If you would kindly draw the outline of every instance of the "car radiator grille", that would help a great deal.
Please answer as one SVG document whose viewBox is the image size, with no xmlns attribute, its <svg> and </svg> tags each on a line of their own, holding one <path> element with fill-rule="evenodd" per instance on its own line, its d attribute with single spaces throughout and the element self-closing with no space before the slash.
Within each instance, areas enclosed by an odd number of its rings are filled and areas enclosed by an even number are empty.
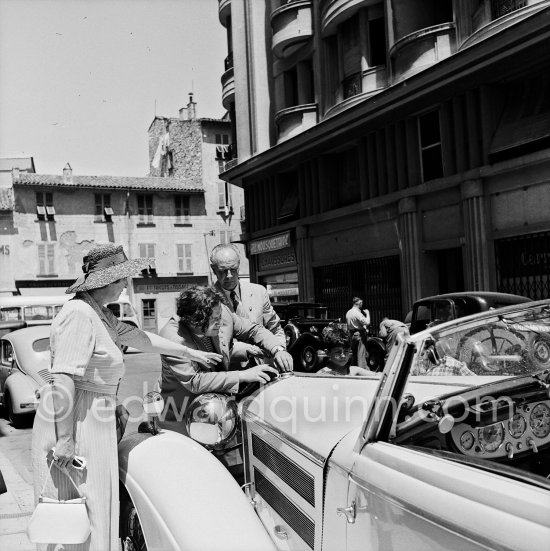
<svg viewBox="0 0 550 551">
<path fill-rule="evenodd" d="M 312 549 L 314 548 L 315 534 L 315 523 L 297 507 L 254 467 L 255 489 L 262 497 L 275 511 L 306 543 Z"/>
<path fill-rule="evenodd" d="M 38 371 L 38 375 L 46 382 L 50 382 L 52 377 L 50 372 L 48 369 L 45 369 Z"/>
<path fill-rule="evenodd" d="M 308 473 L 273 447 L 261 439 L 256 435 L 252 433 L 252 446 L 254 456 L 258 459 L 275 474 L 307 501 L 310 505 L 315 506 L 314 478 Z"/>
</svg>

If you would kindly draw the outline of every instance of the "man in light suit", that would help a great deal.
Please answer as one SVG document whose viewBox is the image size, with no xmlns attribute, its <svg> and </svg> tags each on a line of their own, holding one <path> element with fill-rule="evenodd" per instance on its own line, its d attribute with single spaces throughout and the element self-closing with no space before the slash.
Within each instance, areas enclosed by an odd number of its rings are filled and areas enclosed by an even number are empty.
<svg viewBox="0 0 550 551">
<path fill-rule="evenodd" d="M 263 286 L 257 284 L 239 281 L 240 258 L 238 250 L 233 244 L 215 246 L 210 257 L 211 267 L 217 279 L 214 287 L 224 296 L 224 304 L 233 312 L 256 323 L 265 327 L 277 338 L 279 349 L 282 351 L 286 350 L 286 340 L 284 332 L 280 324 L 280 319 L 272 307 L 267 291 Z M 247 360 L 247 355 L 259 356 L 262 352 L 253 344 L 236 343 L 232 357 L 232 362 Z"/>
<path fill-rule="evenodd" d="M 160 336 L 194 349 L 221 353 L 222 361 L 211 368 L 207 368 L 185 358 L 161 355 L 162 372 L 159 382 L 161 392 L 166 405 L 159 425 L 187 435 L 184 420 L 187 407 L 197 395 L 209 392 L 237 394 L 240 383 L 260 382 L 265 383 L 278 373 L 277 368 L 282 371 L 292 371 L 292 357 L 285 351 L 279 350 L 279 341 L 274 335 L 263 327 L 233 313 L 222 304 L 222 296 L 212 288 L 197 286 L 193 286 L 184 290 L 179 297 L 177 312 L 180 320 L 173 318 L 161 329 Z M 232 370 L 230 366 L 230 356 L 234 338 L 250 340 L 264 351 L 273 356 L 276 368 L 264 364 L 241 370 Z"/>
</svg>

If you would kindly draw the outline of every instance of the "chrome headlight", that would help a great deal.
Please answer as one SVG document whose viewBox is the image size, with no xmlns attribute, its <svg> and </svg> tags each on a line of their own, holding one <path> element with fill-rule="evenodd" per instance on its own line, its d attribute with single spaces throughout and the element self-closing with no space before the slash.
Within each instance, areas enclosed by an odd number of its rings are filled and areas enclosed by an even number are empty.
<svg viewBox="0 0 550 551">
<path fill-rule="evenodd" d="M 191 403 L 187 409 L 185 418 L 186 428 L 189 436 L 209 449 L 216 450 L 223 449 L 224 445 L 233 437 L 237 428 L 238 420 L 238 411 L 236 402 L 233 397 L 215 393 L 207 393 L 198 396 Z"/>
</svg>

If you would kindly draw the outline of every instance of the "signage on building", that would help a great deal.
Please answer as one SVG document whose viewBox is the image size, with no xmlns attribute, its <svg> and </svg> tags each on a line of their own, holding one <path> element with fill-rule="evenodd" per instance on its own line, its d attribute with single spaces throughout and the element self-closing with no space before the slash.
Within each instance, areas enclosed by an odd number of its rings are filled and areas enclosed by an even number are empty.
<svg viewBox="0 0 550 551">
<path fill-rule="evenodd" d="M 206 276 L 185 276 L 181 277 L 155 277 L 133 278 L 133 285 L 134 293 L 141 293 L 145 294 L 152 293 L 179 292 L 191 285 L 208 285 L 208 280 Z"/>
<path fill-rule="evenodd" d="M 293 287 L 281 288 L 273 287 L 269 289 L 269 295 L 273 297 L 292 296 L 296 296 L 300 293 L 298 287 Z"/>
<path fill-rule="evenodd" d="M 263 254 L 259 256 L 259 270 L 263 271 L 286 267 L 295 266 L 297 261 L 294 249 L 289 247 L 280 250 Z"/>
<path fill-rule="evenodd" d="M 10 246 L 7 244 L 0 244 L 0 254 L 5 256 L 9 256 L 10 254 Z"/>
<path fill-rule="evenodd" d="M 548 275 L 550 268 L 550 232 L 542 232 L 540 233 L 501 239 L 495 241 L 498 272 L 501 277 L 516 277 Z"/>
<path fill-rule="evenodd" d="M 290 231 L 286 232 L 269 237 L 251 241 L 249 245 L 250 254 L 254 255 L 274 251 L 289 247 L 290 247 L 291 243 Z"/>
</svg>

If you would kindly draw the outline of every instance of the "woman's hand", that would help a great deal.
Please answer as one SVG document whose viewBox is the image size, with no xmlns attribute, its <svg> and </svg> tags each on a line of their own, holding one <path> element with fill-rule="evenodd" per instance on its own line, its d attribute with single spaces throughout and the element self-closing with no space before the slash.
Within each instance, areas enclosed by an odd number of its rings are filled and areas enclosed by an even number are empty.
<svg viewBox="0 0 550 551">
<path fill-rule="evenodd" d="M 212 352 L 208 352 L 192 349 L 185 346 L 185 351 L 183 355 L 187 358 L 193 361 L 200 363 L 209 368 L 211 368 L 223 360 L 222 355 L 217 353 Z"/>
<path fill-rule="evenodd" d="M 239 372 L 239 382 L 249 383 L 254 382 L 265 383 L 276 377 L 278 374 L 278 370 L 266 364 L 261 364 L 247 369 Z"/>
<path fill-rule="evenodd" d="M 75 455 L 75 446 L 74 441 L 72 437 L 62 437 L 57 440 L 54 450 L 53 454 L 53 458 L 59 467 L 67 467 L 71 464 Z"/>
</svg>

